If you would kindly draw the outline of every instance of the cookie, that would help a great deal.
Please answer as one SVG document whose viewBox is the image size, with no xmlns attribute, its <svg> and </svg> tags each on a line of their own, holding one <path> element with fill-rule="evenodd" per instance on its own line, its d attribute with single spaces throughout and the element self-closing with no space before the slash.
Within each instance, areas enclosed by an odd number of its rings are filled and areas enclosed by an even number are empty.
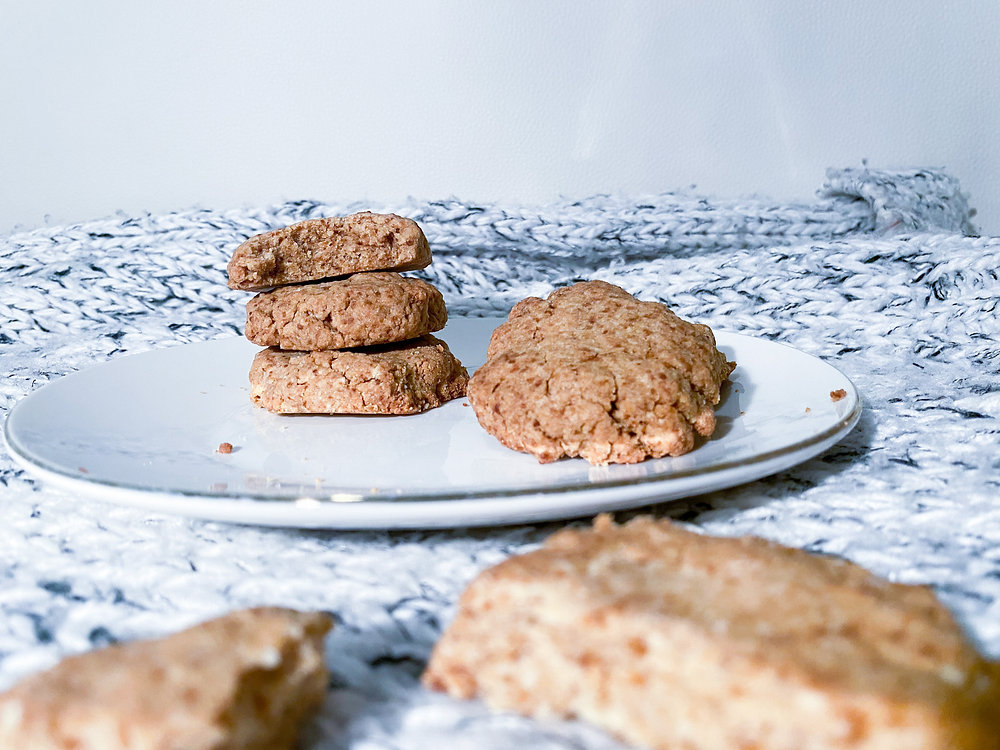
<svg viewBox="0 0 1000 750">
<path fill-rule="evenodd" d="M 28 678 L 0 696 L 0 747 L 40 750 L 159 750 L 170 747 L 191 750 L 292 748 L 298 723 L 322 701 L 328 680 L 323 653 L 323 638 L 333 624 L 327 615 L 273 608 L 238 611 L 161 639 L 112 646 L 66 659 L 48 671 Z"/>
<path fill-rule="evenodd" d="M 385 270 L 403 271 L 424 268 L 431 262 L 431 252 L 423 232 L 414 221 L 391 214 L 376 214 L 365 212 L 343 217 L 313 219 L 252 237 L 236 249 L 228 265 L 229 286 L 234 289 L 257 291 L 271 287 L 343 276 L 357 272 Z"/>
<path fill-rule="evenodd" d="M 285 351 L 274 348 L 264 349 L 255 356 L 250 373 L 250 398 L 254 404 L 279 414 L 411 414 L 427 410 L 464 395 L 468 377 L 466 370 L 443 342 L 430 334 L 401 343 L 350 350 L 305 352 Z"/>
<path fill-rule="evenodd" d="M 392 272 L 357 273 L 342 280 L 282 287 L 258 294 L 247 303 L 246 337 L 255 344 L 290 350 L 329 350 L 396 342 L 417 337 L 443 328 L 448 318 L 442 294 L 432 285 L 419 279 L 407 278 Z"/>
<path fill-rule="evenodd" d="M 714 406 L 720 402 L 720 388 L 735 366 L 716 349 L 714 335 L 707 326 L 682 320 L 661 303 L 639 301 L 619 287 L 600 281 L 587 281 L 556 290 L 545 300 L 533 297 L 520 301 L 491 337 L 485 364 L 472 375 L 467 396 L 481 425 L 507 447 L 535 455 L 543 463 L 567 457 L 583 457 L 592 464 L 633 463 L 650 457 L 677 456 L 694 449 L 697 435 L 709 437 L 715 428 Z"/>
<path fill-rule="evenodd" d="M 730 750 L 734 748 L 803 749 L 996 748 L 1000 729 L 1000 664 L 983 660 L 929 588 L 889 583 L 848 562 L 784 547 L 758 538 L 715 538 L 687 531 L 669 522 L 640 518 L 620 527 L 600 516 L 592 530 L 564 530 L 549 538 L 543 548 L 508 560 L 480 575 L 462 595 L 456 618 L 435 647 L 423 678 L 426 685 L 461 698 L 481 697 L 492 708 L 543 717 L 580 717 L 640 746 L 658 749 Z"/>
</svg>

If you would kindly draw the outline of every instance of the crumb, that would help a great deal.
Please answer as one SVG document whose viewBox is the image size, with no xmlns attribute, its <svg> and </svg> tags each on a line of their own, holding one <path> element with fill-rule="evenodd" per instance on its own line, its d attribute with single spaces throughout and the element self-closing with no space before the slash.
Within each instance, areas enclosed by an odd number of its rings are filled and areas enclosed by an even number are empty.
<svg viewBox="0 0 1000 750">
<path fill-rule="evenodd" d="M 221 454 L 228 454 L 232 453 L 234 448 L 232 444 L 228 442 L 223 442 L 218 445 L 217 452 Z"/>
<path fill-rule="evenodd" d="M 805 409 L 805 413 L 809 413 L 811 412 L 811 408 L 810 407 L 806 407 Z"/>
<path fill-rule="evenodd" d="M 79 468 L 78 466 L 78 472 L 85 474 L 89 473 L 87 469 L 84 467 L 80 466 Z"/>
<path fill-rule="evenodd" d="M 833 402 L 837 402 L 845 398 L 847 394 L 845 389 L 838 389 L 830 392 L 830 397 Z"/>
</svg>

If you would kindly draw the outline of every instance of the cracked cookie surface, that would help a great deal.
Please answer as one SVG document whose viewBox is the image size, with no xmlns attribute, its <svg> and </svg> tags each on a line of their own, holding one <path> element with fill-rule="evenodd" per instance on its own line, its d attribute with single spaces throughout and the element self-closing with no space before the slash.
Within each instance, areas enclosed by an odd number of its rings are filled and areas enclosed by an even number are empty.
<svg viewBox="0 0 1000 750">
<path fill-rule="evenodd" d="M 426 281 L 405 277 L 393 272 L 358 273 L 341 280 L 283 287 L 258 294 L 247 303 L 246 338 L 260 346 L 274 346 L 288 350 L 329 350 L 396 342 L 418 337 L 442 329 L 448 318 L 441 292 Z"/>
<path fill-rule="evenodd" d="M 696 435 L 710 436 L 715 428 L 714 406 L 720 401 L 720 388 L 735 366 L 717 350 L 713 333 L 707 326 L 682 320 L 661 303 L 640 301 L 619 287 L 602 281 L 589 281 L 556 290 L 545 300 L 531 296 L 515 305 L 507 321 L 493 332 L 485 364 L 471 377 L 467 395 L 481 425 L 507 447 L 532 454 L 544 463 L 564 457 L 581 457 L 593 464 L 632 463 L 651 457 L 678 456 L 695 448 Z"/>
<path fill-rule="evenodd" d="M 257 291 L 267 288 L 337 277 L 359 272 L 388 270 L 397 271 L 415 270 L 426 267 L 431 261 L 431 251 L 422 230 L 414 221 L 396 215 L 361 212 L 350 216 L 312 219 L 249 238 L 236 249 L 228 265 L 229 286 L 234 289 Z"/>
<path fill-rule="evenodd" d="M 273 412 L 283 414 L 410 414 L 425 411 L 464 395 L 468 377 L 466 370 L 444 342 L 430 334 L 401 343 L 337 351 L 286 351 L 273 348 L 264 349 L 255 356 L 250 372 L 250 396 L 252 403 Z"/>
</svg>

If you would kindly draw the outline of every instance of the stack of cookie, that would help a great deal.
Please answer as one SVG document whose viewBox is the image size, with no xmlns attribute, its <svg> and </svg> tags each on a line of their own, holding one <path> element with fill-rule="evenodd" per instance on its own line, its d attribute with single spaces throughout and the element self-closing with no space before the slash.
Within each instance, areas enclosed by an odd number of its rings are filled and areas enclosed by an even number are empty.
<svg viewBox="0 0 1000 750">
<path fill-rule="evenodd" d="M 464 395 L 468 374 L 443 341 L 429 334 L 444 327 L 448 315 L 441 292 L 423 280 L 402 276 L 399 272 L 425 268 L 431 261 L 431 252 L 423 232 L 414 221 L 396 216 L 364 212 L 349 216 L 310 220 L 250 238 L 236 249 L 228 267 L 230 288 L 260 292 L 247 304 L 246 338 L 266 348 L 255 356 L 250 372 L 251 402 L 275 413 L 350 414 L 413 414 Z"/>
</svg>

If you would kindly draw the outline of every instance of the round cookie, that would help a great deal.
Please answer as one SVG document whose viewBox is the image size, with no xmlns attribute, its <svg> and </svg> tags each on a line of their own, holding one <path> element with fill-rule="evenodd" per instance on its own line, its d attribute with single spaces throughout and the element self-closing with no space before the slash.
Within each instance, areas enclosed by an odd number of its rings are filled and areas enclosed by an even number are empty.
<svg viewBox="0 0 1000 750">
<path fill-rule="evenodd" d="M 287 351 L 271 348 L 261 350 L 255 357 L 250 370 L 250 400 L 256 405 L 279 414 L 409 414 L 422 412 L 464 395 L 468 377 L 465 369 L 443 341 L 430 334 L 406 342 L 362 349 L 335 351 Z"/>
<path fill-rule="evenodd" d="M 247 303 L 246 338 L 260 346 L 274 346 L 287 350 L 329 350 L 396 342 L 418 337 L 443 328 L 447 320 L 445 303 L 439 290 L 423 280 L 405 277 L 393 272 L 358 273 L 341 280 L 283 287 L 258 294 Z"/>
<path fill-rule="evenodd" d="M 414 221 L 392 214 L 361 212 L 350 216 L 312 219 L 251 237 L 236 249 L 228 265 L 229 287 L 235 289 L 255 291 L 277 286 L 338 277 L 357 272 L 387 270 L 403 271 L 424 268 L 431 262 L 431 251 L 422 230 Z"/>
<path fill-rule="evenodd" d="M 565 457 L 583 457 L 592 464 L 635 463 L 649 457 L 676 456 L 694 449 L 696 435 L 710 436 L 715 428 L 714 406 L 720 401 L 720 387 L 735 366 L 716 349 L 714 336 L 707 326 L 683 321 L 661 303 L 639 301 L 619 287 L 600 281 L 588 281 L 554 291 L 546 300 L 532 297 L 519 302 L 492 335 L 486 362 L 473 376 L 468 384 L 468 399 L 481 425 L 507 447 L 535 455 L 543 463 Z"/>
<path fill-rule="evenodd" d="M 434 646 L 422 683 L 461 699 L 479 698 L 492 708 L 540 717 L 567 716 L 596 724 L 637 746 L 664 749 L 728 750 L 738 748 L 853 750 L 939 749 L 994 750 L 1000 733 L 1000 664 L 981 656 L 962 628 L 929 587 L 888 582 L 843 559 L 809 553 L 752 537 L 714 537 L 646 516 L 619 527 L 603 514 L 590 530 L 567 528 L 548 538 L 542 548 L 514 556 L 480 574 L 461 595 L 454 619 Z"/>
</svg>

